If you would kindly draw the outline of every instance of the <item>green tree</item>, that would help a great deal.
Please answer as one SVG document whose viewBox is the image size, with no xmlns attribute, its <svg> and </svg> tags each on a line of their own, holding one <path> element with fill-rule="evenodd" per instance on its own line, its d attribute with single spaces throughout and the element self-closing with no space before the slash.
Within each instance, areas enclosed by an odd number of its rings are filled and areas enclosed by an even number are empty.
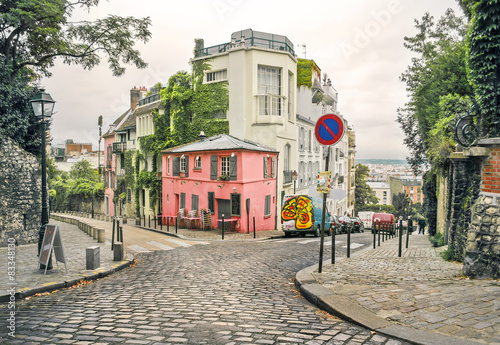
<svg viewBox="0 0 500 345">
<path fill-rule="evenodd" d="M 410 213 L 410 199 L 405 192 L 401 192 L 400 193 L 394 194 L 392 198 L 392 203 L 395 209 L 395 211 L 394 215 L 397 217 L 404 216 L 402 217 L 407 217 Z"/>
<path fill-rule="evenodd" d="M 436 23 L 431 15 L 427 13 L 419 20 L 415 20 L 415 25 L 419 32 L 413 37 L 405 37 L 405 47 L 418 55 L 412 59 L 412 63 L 401 76 L 401 80 L 406 83 L 406 87 L 410 100 L 404 107 L 398 109 L 397 120 L 405 135 L 404 143 L 411 153 L 407 159 L 415 173 L 420 173 L 424 164 L 429 162 L 429 150 L 431 146 L 429 134 L 436 124 L 441 119 L 440 98 L 452 94 L 460 96 L 472 96 L 472 89 L 467 79 L 466 66 L 466 44 L 465 40 L 466 28 L 464 19 L 456 16 L 452 10 L 448 9 L 445 14 Z"/>
<path fill-rule="evenodd" d="M 373 191 L 369 185 L 367 184 L 366 180 L 369 175 L 369 167 L 357 163 L 355 173 L 355 215 L 360 211 L 364 210 L 364 207 L 368 204 L 376 204 L 379 200 L 373 193 Z"/>
<path fill-rule="evenodd" d="M 40 125 L 33 115 L 29 101 L 36 91 L 34 85 L 39 78 L 51 75 L 50 69 L 59 56 L 67 64 L 77 64 L 89 70 L 101 62 L 101 55 L 105 55 L 113 75 L 120 76 L 126 71 L 122 64 L 133 64 L 139 69 L 147 66 L 134 46 L 136 42 L 147 42 L 151 36 L 149 28 L 151 22 L 149 18 L 138 19 L 111 15 L 93 22 L 87 21 L 74 22 L 70 20 L 74 10 L 80 7 L 89 10 L 99 4 L 100 0 L 5 0 L 0 2 L 0 112 L 0 131 L 18 142 L 23 148 L 32 153 L 39 154 L 40 140 Z"/>
<path fill-rule="evenodd" d="M 81 160 L 73 165 L 71 168 L 70 173 L 70 178 L 75 180 L 78 179 L 83 179 L 97 182 L 97 175 L 95 169 L 92 168 L 90 162 L 86 160 Z"/>
</svg>

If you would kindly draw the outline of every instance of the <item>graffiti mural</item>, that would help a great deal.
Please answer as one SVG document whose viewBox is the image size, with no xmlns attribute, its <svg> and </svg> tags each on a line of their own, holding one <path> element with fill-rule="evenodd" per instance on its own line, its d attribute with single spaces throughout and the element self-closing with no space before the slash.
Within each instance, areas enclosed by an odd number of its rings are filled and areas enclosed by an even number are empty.
<svg viewBox="0 0 500 345">
<path fill-rule="evenodd" d="M 283 221 L 295 220 L 295 224 L 297 229 L 310 229 L 313 225 L 314 211 L 311 199 L 305 196 L 296 196 L 290 198 L 286 200 L 283 207 L 281 216 Z"/>
</svg>

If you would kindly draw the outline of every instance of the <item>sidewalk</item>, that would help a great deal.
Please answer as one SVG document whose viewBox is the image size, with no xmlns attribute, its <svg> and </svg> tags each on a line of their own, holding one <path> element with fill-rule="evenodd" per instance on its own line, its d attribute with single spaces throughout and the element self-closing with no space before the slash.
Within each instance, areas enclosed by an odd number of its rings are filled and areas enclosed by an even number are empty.
<svg viewBox="0 0 500 345">
<path fill-rule="evenodd" d="M 15 247 L 15 254 L 12 258 L 15 263 L 15 280 L 10 280 L 7 271 L 7 266 L 10 261 L 7 247 L 0 248 L 0 256 L 4 264 L 1 265 L 4 274 L 0 275 L 0 301 L 7 301 L 10 297 L 8 290 L 15 286 L 17 300 L 39 293 L 52 291 L 73 286 L 84 280 L 93 280 L 101 278 L 115 271 L 126 267 L 132 263 L 133 258 L 130 254 L 124 261 L 119 262 L 113 261 L 113 253 L 107 243 L 99 243 L 86 234 L 76 226 L 63 222 L 56 221 L 51 219 L 49 224 L 58 225 L 62 236 L 62 240 L 66 262 L 67 272 L 64 263 L 57 262 L 52 254 L 52 270 L 48 270 L 44 276 L 44 270 L 39 269 L 38 256 L 38 243 L 19 246 Z M 100 246 L 100 267 L 95 270 L 86 270 L 86 247 Z"/>
<path fill-rule="evenodd" d="M 52 255 L 53 270 L 47 270 L 45 276 L 43 270 L 39 270 L 38 257 L 38 244 L 22 245 L 15 247 L 15 281 L 9 279 L 8 270 L 8 259 L 9 255 L 7 247 L 0 247 L 1 267 L 4 273 L 0 277 L 0 302 L 8 301 L 10 297 L 9 290 L 15 286 L 16 299 L 21 299 L 39 293 L 48 292 L 73 286 L 83 281 L 95 280 L 106 276 L 133 263 L 134 255 L 125 249 L 125 256 L 124 261 L 120 262 L 113 261 L 113 253 L 111 249 L 111 243 L 113 222 L 63 214 L 53 214 L 57 216 L 75 219 L 96 228 L 105 229 L 105 243 L 99 243 L 76 226 L 68 223 L 51 219 L 49 224 L 58 225 L 61 232 L 66 261 L 67 273 L 63 262 L 56 263 L 54 255 Z M 217 230 L 200 231 L 180 228 L 175 233 L 175 226 L 170 226 L 168 233 L 165 225 L 161 231 L 158 225 L 155 230 L 153 223 L 150 228 L 129 224 L 119 224 L 126 230 L 133 230 L 139 228 L 157 232 L 165 235 L 188 240 L 222 240 L 221 231 Z M 100 261 L 101 267 L 95 270 L 86 270 L 86 247 L 100 246 Z M 234 233 L 225 233 L 224 241 L 236 240 L 253 240 L 253 231 L 248 234 Z M 268 238 L 283 235 L 278 231 L 257 231 L 256 239 Z M 135 239 L 128 236 L 125 241 L 132 241 Z"/>
<path fill-rule="evenodd" d="M 402 257 L 398 258 L 398 239 L 394 238 L 382 243 L 380 247 L 370 248 L 356 253 L 349 259 L 344 258 L 336 261 L 335 265 L 325 264 L 320 275 L 317 264 L 297 273 L 296 283 L 303 295 L 311 302 L 327 312 L 340 316 L 378 332 L 418 344 L 474 344 L 479 343 L 500 344 L 500 282 L 495 280 L 470 280 L 461 275 L 462 264 L 444 261 L 439 255 L 446 247 L 432 248 L 427 236 L 414 233 L 410 238 L 409 248 L 405 250 L 405 241 L 403 241 Z"/>
</svg>

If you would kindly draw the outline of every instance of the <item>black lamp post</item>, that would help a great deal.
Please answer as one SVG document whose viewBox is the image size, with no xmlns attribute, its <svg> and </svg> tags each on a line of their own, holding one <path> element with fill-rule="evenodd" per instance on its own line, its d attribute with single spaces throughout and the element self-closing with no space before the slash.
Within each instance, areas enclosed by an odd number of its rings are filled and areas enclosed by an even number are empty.
<svg viewBox="0 0 500 345">
<path fill-rule="evenodd" d="M 294 170 L 291 174 L 294 186 L 294 195 L 296 192 L 296 182 L 298 174 L 297 171 Z"/>
<path fill-rule="evenodd" d="M 46 124 L 52 115 L 55 102 L 50 95 L 51 94 L 46 93 L 44 89 L 40 89 L 38 93 L 30 100 L 35 116 L 40 119 L 42 124 L 41 129 L 42 142 L 41 145 L 41 181 L 42 185 L 41 192 L 42 205 L 41 224 L 39 231 L 38 256 L 40 254 L 43 238 L 45 234 L 45 228 L 49 221 L 47 202 L 47 186 L 46 163 Z M 46 269 L 52 269 L 52 263 L 50 259 Z M 45 265 L 40 264 L 40 269 L 45 269 Z"/>
<path fill-rule="evenodd" d="M 94 185 L 95 184 L 91 183 L 92 197 L 92 219 L 94 219 Z"/>
</svg>

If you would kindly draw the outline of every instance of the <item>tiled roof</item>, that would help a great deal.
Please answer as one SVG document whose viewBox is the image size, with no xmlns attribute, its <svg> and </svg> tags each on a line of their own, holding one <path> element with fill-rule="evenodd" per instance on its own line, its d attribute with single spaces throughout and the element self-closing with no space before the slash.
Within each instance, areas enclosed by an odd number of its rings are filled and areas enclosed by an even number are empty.
<svg viewBox="0 0 500 345">
<path fill-rule="evenodd" d="M 120 122 L 122 122 L 125 117 L 130 111 L 130 109 L 128 109 L 128 110 L 115 120 L 112 124 L 116 128 Z M 111 130 L 111 127 L 104 135 L 103 133 L 103 137 L 108 136 L 114 133 L 115 131 L 116 130 Z"/>
<path fill-rule="evenodd" d="M 161 99 L 157 101 L 153 102 L 139 107 L 135 110 L 134 115 L 137 116 L 144 114 L 149 113 L 153 110 L 160 107 L 161 103 Z"/>
<path fill-rule="evenodd" d="M 201 140 L 164 150 L 165 153 L 180 153 L 198 151 L 232 150 L 249 150 L 254 151 L 277 152 L 276 150 L 261 144 L 247 140 L 242 140 L 226 134 L 220 134 Z"/>
<path fill-rule="evenodd" d="M 136 119 L 135 113 L 131 113 L 125 120 L 117 130 L 117 131 L 121 131 L 127 128 L 135 128 L 136 124 L 135 118 Z"/>
</svg>

